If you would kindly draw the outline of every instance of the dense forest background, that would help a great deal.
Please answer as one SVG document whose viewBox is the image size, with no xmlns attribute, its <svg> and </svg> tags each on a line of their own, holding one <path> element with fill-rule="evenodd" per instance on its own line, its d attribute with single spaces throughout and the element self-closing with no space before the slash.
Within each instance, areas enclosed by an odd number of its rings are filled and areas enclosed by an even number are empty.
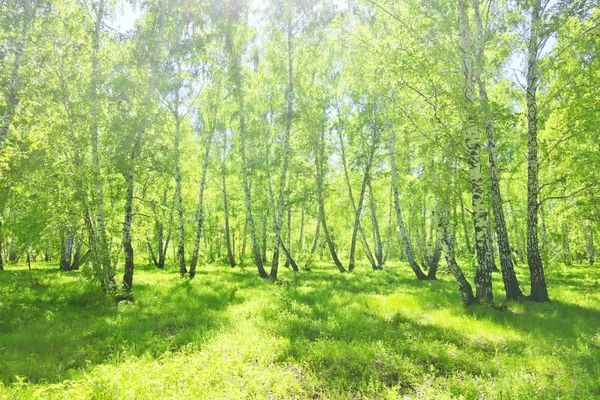
<svg viewBox="0 0 600 400">
<path fill-rule="evenodd" d="M 131 298 L 136 264 L 176 269 L 191 277 L 206 263 L 254 264 L 260 277 L 277 277 L 280 265 L 295 271 L 310 269 L 315 260 L 331 260 L 340 272 L 361 268 L 381 269 L 389 259 L 406 261 L 418 280 L 435 279 L 440 258 L 456 278 L 465 304 L 492 302 L 491 272 L 500 269 L 507 299 L 529 298 L 541 302 L 549 299 L 544 271 L 552 263 L 594 263 L 598 225 L 599 137 L 600 13 L 594 1 L 326 1 L 298 0 L 262 2 L 173 0 L 132 2 L 57 0 L 7 0 L 0 7 L 0 188 L 0 270 L 20 261 L 56 260 L 62 270 L 81 269 L 106 292 Z M 124 7 L 137 18 L 131 31 L 114 28 Z M 530 278 L 518 282 L 513 265 L 528 264 Z M 462 272 L 476 269 L 473 289 Z"/>
</svg>

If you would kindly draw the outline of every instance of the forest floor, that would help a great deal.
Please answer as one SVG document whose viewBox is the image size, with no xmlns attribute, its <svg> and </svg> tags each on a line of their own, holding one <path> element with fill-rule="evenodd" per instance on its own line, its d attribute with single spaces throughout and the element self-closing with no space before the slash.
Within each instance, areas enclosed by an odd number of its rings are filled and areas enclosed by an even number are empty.
<svg viewBox="0 0 600 400">
<path fill-rule="evenodd" d="M 201 267 L 195 280 L 181 279 L 174 268 L 161 271 L 142 267 L 135 272 L 135 303 L 108 304 L 81 272 L 60 273 L 55 265 L 36 263 L 31 271 L 20 265 L 7 265 L 7 270 L 0 273 L 0 399 L 21 398 L 143 399 L 148 398 L 217 399 L 442 398 L 564 398 L 583 399 L 600 398 L 600 273 L 598 267 L 567 267 L 551 265 L 547 272 L 552 303 L 511 302 L 505 310 L 482 307 L 463 308 L 453 277 L 442 272 L 438 281 L 419 282 L 405 264 L 388 264 L 383 271 L 371 271 L 361 265 L 353 274 L 339 274 L 331 265 L 321 264 L 311 271 L 294 274 L 284 269 L 278 282 L 260 280 L 254 268 Z M 494 284 L 497 305 L 504 300 L 500 273 L 496 273 Z M 528 286 L 526 270 L 518 267 L 522 286 Z"/>
</svg>

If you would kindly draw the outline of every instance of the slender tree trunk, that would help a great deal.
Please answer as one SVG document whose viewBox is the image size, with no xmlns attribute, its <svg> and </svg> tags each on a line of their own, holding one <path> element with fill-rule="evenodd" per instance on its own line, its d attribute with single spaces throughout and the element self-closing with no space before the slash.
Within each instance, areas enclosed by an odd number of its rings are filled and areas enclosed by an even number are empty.
<svg viewBox="0 0 600 400">
<path fill-rule="evenodd" d="M 562 223 L 562 252 L 563 262 L 568 266 L 573 266 L 573 260 L 571 255 L 569 238 L 570 228 L 569 224 L 566 221 Z"/>
<path fill-rule="evenodd" d="M 185 260 L 185 225 L 183 212 L 181 180 L 182 180 L 180 164 L 180 153 L 179 149 L 180 145 L 180 138 L 181 130 L 180 125 L 181 121 L 178 114 L 179 102 L 179 88 L 177 88 L 176 95 L 174 116 L 175 120 L 175 141 L 174 145 L 175 161 L 175 172 L 174 176 L 175 184 L 175 199 L 177 214 L 177 233 L 177 263 L 178 261 L 180 275 L 183 277 L 187 272 Z M 193 277 L 192 272 L 190 267 L 190 277 Z"/>
<path fill-rule="evenodd" d="M 549 240 L 545 219 L 545 211 L 542 203 L 539 206 L 539 211 L 541 226 L 541 234 L 542 242 L 540 248 L 542 259 L 547 255 L 548 251 Z"/>
<path fill-rule="evenodd" d="M 254 259 L 260 278 L 267 278 L 268 275 L 264 268 L 262 260 L 252 213 L 251 193 L 248 172 L 248 166 L 246 150 L 246 146 L 247 135 L 245 123 L 245 118 L 244 101 L 242 84 L 241 55 L 234 54 L 232 26 L 230 22 L 227 38 L 227 44 L 231 58 L 231 69 L 234 82 L 238 106 L 238 113 L 240 137 L 241 169 L 248 227 L 249 227 Z"/>
<path fill-rule="evenodd" d="M 448 227 L 447 220 L 445 217 L 441 217 L 439 221 L 439 233 L 441 240 L 442 248 L 450 271 L 455 278 L 458 284 L 464 306 L 469 306 L 478 302 L 475 297 L 471 286 L 465 277 L 462 271 L 456 262 L 454 250 L 454 242 L 449 232 Z"/>
<path fill-rule="evenodd" d="M 18 94 L 21 62 L 23 55 L 30 23 L 33 16 L 29 14 L 35 12 L 32 8 L 31 0 L 26 0 L 22 2 L 24 3 L 23 20 L 20 35 L 15 45 L 14 60 L 10 77 L 8 79 L 8 93 L 5 104 L 4 113 L 0 127 L 0 150 L 2 150 L 5 141 L 8 135 L 9 129 L 13 120 L 15 111 L 19 101 Z"/>
<path fill-rule="evenodd" d="M 474 79 L 472 48 L 465 0 L 459 0 L 459 20 L 461 67 L 464 77 L 464 95 L 466 102 L 466 119 L 464 124 L 465 142 L 468 154 L 467 160 L 472 191 L 473 220 L 475 235 L 475 244 L 477 263 L 475 282 L 477 301 L 491 303 L 493 299 L 491 272 L 491 268 L 489 264 L 488 248 L 486 239 L 487 213 L 484 200 L 484 187 L 481 167 L 479 133 L 477 125 L 477 116 L 475 110 L 476 98 L 473 79 Z"/>
<path fill-rule="evenodd" d="M 3 242 L 2 225 L 2 221 L 0 218 L 0 271 L 3 271 L 4 269 L 3 256 L 3 245 L 2 247 Z"/>
<path fill-rule="evenodd" d="M 490 222 L 488 218 L 488 223 L 486 231 L 486 238 L 488 249 L 489 265 L 491 269 L 491 271 L 498 271 L 498 269 L 495 262 L 495 253 L 493 243 L 493 237 L 492 228 Z"/>
<path fill-rule="evenodd" d="M 165 260 L 165 256 L 168 249 L 168 242 L 170 238 L 170 232 L 168 235 L 167 241 L 163 243 L 164 232 L 164 228 L 161 222 L 157 219 L 155 223 L 156 224 L 157 236 L 158 261 L 159 262 L 155 263 L 157 268 L 160 269 L 164 268 Z"/>
<path fill-rule="evenodd" d="M 320 221 L 317 221 L 317 224 L 314 239 L 311 248 L 311 254 L 315 254 L 313 253 L 315 252 L 319 241 L 320 227 L 321 226 Z"/>
<path fill-rule="evenodd" d="M 304 205 L 302 205 L 301 212 L 301 219 L 299 232 L 298 247 L 301 255 L 304 249 L 304 234 L 305 214 Z"/>
<path fill-rule="evenodd" d="M 496 142 L 495 127 L 492 116 L 487 91 L 486 84 L 483 76 L 485 68 L 485 57 L 484 53 L 486 40 L 484 29 L 479 8 L 479 0 L 474 2 L 475 19 L 477 26 L 478 37 L 477 56 L 476 80 L 479 88 L 479 97 L 484 112 L 488 154 L 490 168 L 492 209 L 494 217 L 500 262 L 506 297 L 509 300 L 515 300 L 523 297 L 514 269 L 511 254 L 511 250 L 506 225 L 502 197 L 500 189 L 500 179 L 498 163 L 498 154 Z"/>
<path fill-rule="evenodd" d="M 594 236 L 594 231 L 592 223 L 588 223 L 585 228 L 587 232 L 586 233 L 586 251 L 589 265 L 593 267 L 595 255 Z M 1 268 L 1 259 L 0 261 L 0 270 Z M 1 240 L 1 234 L 0 236 L 0 242 Z"/>
<path fill-rule="evenodd" d="M 325 167 L 324 146 L 324 131 L 321 130 L 320 139 L 317 144 L 316 168 L 317 188 L 317 195 L 319 211 L 319 218 L 327 244 L 329 248 L 334 263 L 340 272 L 346 272 L 346 270 L 338 258 L 333 241 L 329 232 L 326 221 L 324 203 L 324 171 Z"/>
<path fill-rule="evenodd" d="M 393 199 L 392 201 L 393 193 L 393 189 L 390 184 L 390 191 L 388 213 L 388 217 L 386 233 L 386 240 L 385 251 L 383 257 L 384 264 L 388 259 L 390 255 L 392 238 L 393 222 L 392 212 L 393 210 Z"/>
<path fill-rule="evenodd" d="M 223 205 L 224 214 L 225 222 L 225 236 L 229 263 L 232 268 L 236 266 L 233 248 L 232 249 L 232 244 L 230 232 L 229 213 L 229 209 L 228 202 L 226 181 L 227 171 L 226 159 L 227 145 L 227 134 L 225 131 L 223 134 L 223 153 L 221 167 L 222 183 Z"/>
<path fill-rule="evenodd" d="M 90 94 L 90 101 L 92 105 L 92 117 L 90 121 L 90 126 L 92 145 L 92 164 L 94 173 L 93 180 L 94 186 L 95 230 L 93 237 L 94 245 L 93 264 L 100 281 L 101 286 L 106 293 L 114 288 L 115 280 L 115 271 L 111 266 L 106 235 L 104 202 L 103 189 L 103 176 L 101 172 L 99 157 L 99 136 L 97 120 L 98 110 L 97 102 L 98 78 L 98 55 L 100 47 L 100 35 L 103 22 L 105 1 L 99 0 L 94 29 L 92 49 L 92 64 Z"/>
<path fill-rule="evenodd" d="M 71 268 L 72 253 L 74 240 L 74 227 L 69 227 L 66 232 L 64 243 L 62 250 L 62 254 L 60 266 L 60 269 L 64 271 L 69 271 Z"/>
<path fill-rule="evenodd" d="M 123 278 L 123 284 L 125 291 L 130 292 L 132 289 L 134 269 L 134 250 L 132 244 L 133 201 L 135 182 L 135 170 L 143 136 L 147 127 L 148 118 L 146 114 L 149 111 L 145 109 L 142 112 L 143 117 L 136 133 L 130 156 L 128 170 L 125 175 L 126 188 L 125 211 L 123 227 L 123 237 L 122 244 L 125 257 L 125 262 Z M 163 37 L 165 13 L 166 5 L 161 1 L 161 13 L 159 19 L 159 29 L 158 36 L 154 50 L 151 66 L 150 83 L 144 100 L 144 104 L 143 108 L 146 108 L 153 93 L 156 82 L 156 74 L 158 66 L 158 59 Z"/>
<path fill-rule="evenodd" d="M 262 235 L 262 243 L 261 252 L 262 262 L 265 263 L 267 258 L 266 254 L 267 254 L 268 222 L 267 214 L 264 211 L 261 215 Z M 275 256 L 279 257 L 278 248 L 276 254 L 272 257 L 276 257 Z"/>
<path fill-rule="evenodd" d="M 303 270 L 307 271 L 309 270 L 314 258 L 314 254 L 317 248 L 319 240 L 320 228 L 321 225 L 320 221 L 320 217 L 318 217 L 314 239 L 312 244 L 308 258 L 303 269 Z M 321 215 L 320 214 L 319 212 L 320 208 L 318 206 L 317 214 Z"/>
<path fill-rule="evenodd" d="M 432 223 L 432 231 L 436 230 L 435 235 L 435 241 L 433 245 L 433 251 L 429 266 L 428 275 L 429 280 L 437 280 L 437 271 L 442 253 L 442 244 L 441 240 L 442 238 L 438 228 L 439 227 L 441 215 L 440 214 L 440 206 L 439 202 L 435 205 L 435 209 L 431 217 Z M 453 237 L 450 232 L 450 237 Z M 447 228 L 448 231 L 448 226 L 446 224 Z M 454 252 L 454 249 L 451 250 Z M 433 236 L 432 239 L 433 242 Z"/>
<path fill-rule="evenodd" d="M 539 82 L 537 67 L 540 40 L 539 34 L 541 19 L 541 0 L 532 0 L 531 7 L 531 19 L 530 34 L 528 46 L 527 75 L 527 84 L 526 93 L 528 112 L 528 179 L 527 208 L 528 212 L 527 219 L 527 260 L 530 272 L 531 291 L 530 300 L 537 302 L 545 302 L 549 300 L 543 267 L 539 249 L 538 236 L 538 193 L 539 189 L 538 178 L 537 132 L 538 128 L 537 105 L 537 90 Z"/>
<path fill-rule="evenodd" d="M 279 188 L 279 196 L 277 206 L 277 213 L 275 221 L 275 233 L 277 242 L 274 249 L 274 255 L 270 275 L 273 279 L 277 277 L 279 260 L 278 253 L 279 245 L 284 243 L 281 236 L 285 198 L 285 190 L 290 149 L 290 143 L 291 128 L 293 120 L 294 104 L 293 67 L 292 21 L 288 19 L 287 34 L 288 66 L 287 108 L 286 117 L 286 126 L 283 138 L 283 149 L 280 181 Z M 288 251 L 286 253 L 286 259 L 289 264 L 296 265 Z M 297 265 L 294 269 L 297 270 Z"/>
<path fill-rule="evenodd" d="M 396 138 L 394 133 L 390 132 L 389 135 L 389 154 L 392 177 L 392 185 L 394 204 L 396 213 L 397 221 L 405 251 L 409 265 L 419 280 L 428 280 L 427 275 L 425 275 L 421 268 L 416 262 L 412 246 L 409 239 L 403 219 L 399 195 L 399 191 L 398 176 L 396 160 Z"/>
<path fill-rule="evenodd" d="M 287 222 L 286 227 L 287 225 L 286 238 L 286 244 L 288 251 L 291 247 L 291 219 L 292 211 L 291 207 L 287 207 Z M 290 267 L 290 263 L 288 258 L 286 257 L 285 269 Z"/>
<path fill-rule="evenodd" d="M 71 270 L 78 270 L 79 268 L 81 256 L 81 241 L 78 240 L 74 246 L 75 246 L 75 252 L 74 250 L 73 260 L 70 267 Z"/>
<path fill-rule="evenodd" d="M 244 224 L 243 235 L 242 244 L 240 252 L 240 261 L 243 265 L 245 256 L 246 250 L 247 238 L 248 222 L 247 218 L 244 219 Z"/>
<path fill-rule="evenodd" d="M 466 224 L 464 203 L 462 197 L 462 193 L 458 193 L 460 194 L 458 195 L 461 211 L 461 222 L 463 229 L 465 240 L 466 247 L 469 254 L 473 254 L 473 248 L 471 244 L 470 234 L 467 223 Z"/>
<path fill-rule="evenodd" d="M 122 241 L 125 258 L 124 272 L 123 279 L 123 284 L 126 291 L 131 291 L 133 282 L 134 266 L 134 250 L 132 244 L 132 231 L 133 211 L 132 207 L 133 203 L 135 179 L 135 168 L 137 157 L 137 141 L 131 151 L 129 170 L 125 177 L 126 183 L 126 191 L 125 216 L 123 226 L 123 239 Z"/>
<path fill-rule="evenodd" d="M 204 192 L 207 173 L 210 162 L 210 151 L 217 124 L 218 110 L 220 102 L 220 96 L 221 88 L 218 86 L 217 91 L 215 109 L 214 109 L 212 125 L 206 138 L 204 156 L 200 182 L 198 201 L 197 222 L 194 245 L 192 256 L 190 263 L 190 278 L 194 277 L 196 273 L 196 268 L 199 254 L 200 242 L 204 221 Z"/>
<path fill-rule="evenodd" d="M 369 196 L 369 201 L 371 217 L 371 223 L 373 232 L 374 240 L 374 251 L 375 257 L 377 261 L 377 269 L 382 269 L 383 265 L 383 248 L 380 233 L 375 204 L 375 200 L 372 187 L 370 180 L 368 184 Z"/>
<path fill-rule="evenodd" d="M 147 246 L 150 256 L 151 260 L 155 266 L 156 267 L 158 268 L 158 262 L 154 252 L 153 247 L 150 240 L 147 237 L 146 239 Z"/>
<path fill-rule="evenodd" d="M 350 260 L 348 269 L 351 273 L 354 269 L 355 258 L 356 240 L 359 230 L 361 234 L 364 243 L 365 249 L 368 249 L 368 245 L 361 226 L 360 221 L 367 186 L 370 180 L 370 170 L 371 168 L 375 150 L 377 144 L 376 133 L 374 132 L 370 149 L 362 183 L 357 206 L 355 207 L 355 218 L 352 236 L 350 254 Z M 378 269 L 377 265 L 374 260 L 370 248 L 367 253 L 368 257 L 373 269 Z"/>
<path fill-rule="evenodd" d="M 362 202 L 364 198 L 364 185 L 365 181 L 368 181 L 368 172 L 372 163 L 372 156 L 366 167 L 365 174 L 361 188 L 361 193 L 359 196 L 359 206 L 357 207 L 356 205 L 350 180 L 343 137 L 341 128 L 337 129 L 340 144 L 341 154 L 344 171 L 345 181 L 348 189 L 349 197 L 351 203 L 355 218 L 353 229 L 349 259 L 349 265 L 348 269 L 350 272 L 354 270 L 356 241 L 357 234 L 359 234 L 366 255 L 371 264 L 373 269 L 378 269 L 374 259 L 366 237 L 360 223 L 360 216 L 362 208 Z M 340 127 L 342 126 L 341 119 L 340 120 Z M 338 118 L 340 113 L 338 108 Z"/>
</svg>

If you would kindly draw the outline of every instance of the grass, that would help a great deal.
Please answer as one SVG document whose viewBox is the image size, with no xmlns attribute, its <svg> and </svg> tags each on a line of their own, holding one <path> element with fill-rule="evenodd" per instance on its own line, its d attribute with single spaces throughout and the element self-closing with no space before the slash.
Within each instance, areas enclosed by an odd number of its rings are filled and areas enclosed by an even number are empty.
<svg viewBox="0 0 600 400">
<path fill-rule="evenodd" d="M 331 265 L 318 265 L 310 272 L 293 273 L 284 270 L 278 282 L 260 280 L 253 268 L 202 267 L 195 280 L 180 279 L 175 269 L 161 271 L 148 268 L 135 271 L 135 302 L 116 305 L 106 302 L 80 272 L 59 273 L 56 266 L 37 263 L 31 271 L 22 266 L 10 266 L 0 274 L 0 399 L 23 398 L 139 399 L 150 398 L 288 399 L 407 398 L 562 398 L 585 399 L 600 398 L 600 275 L 596 267 L 551 267 L 548 272 L 551 304 L 511 303 L 502 311 L 484 307 L 463 308 L 452 277 L 442 273 L 438 282 L 418 282 L 406 265 L 392 264 L 382 271 L 370 271 L 362 265 L 352 274 L 338 274 Z M 503 297 L 500 277 L 495 275 L 496 300 Z"/>
</svg>

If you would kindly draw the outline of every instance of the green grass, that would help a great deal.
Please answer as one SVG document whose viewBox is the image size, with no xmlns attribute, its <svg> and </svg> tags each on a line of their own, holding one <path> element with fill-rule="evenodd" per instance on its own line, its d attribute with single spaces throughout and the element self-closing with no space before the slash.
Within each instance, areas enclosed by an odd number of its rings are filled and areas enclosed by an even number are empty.
<svg viewBox="0 0 600 400">
<path fill-rule="evenodd" d="M 194 281 L 179 278 L 176 270 L 137 269 L 135 277 L 135 302 L 116 305 L 106 302 L 79 272 L 59 273 L 56 266 L 37 263 L 32 271 L 10 265 L 0 276 L 0 398 L 90 398 L 101 399 L 166 398 L 272 399 L 283 398 L 521 398 L 600 398 L 600 275 L 596 267 L 550 267 L 548 273 L 551 304 L 510 303 L 504 312 L 486 307 L 463 308 L 453 278 L 442 273 L 437 282 L 418 282 L 405 264 L 391 264 L 382 271 L 370 271 L 362 265 L 352 274 L 338 274 L 331 265 L 319 265 L 310 272 L 292 273 L 284 270 L 278 282 L 259 280 L 254 268 L 202 267 Z M 497 302 L 503 298 L 500 276 L 494 276 Z M 521 270 L 521 283 L 528 283 Z"/>
</svg>

